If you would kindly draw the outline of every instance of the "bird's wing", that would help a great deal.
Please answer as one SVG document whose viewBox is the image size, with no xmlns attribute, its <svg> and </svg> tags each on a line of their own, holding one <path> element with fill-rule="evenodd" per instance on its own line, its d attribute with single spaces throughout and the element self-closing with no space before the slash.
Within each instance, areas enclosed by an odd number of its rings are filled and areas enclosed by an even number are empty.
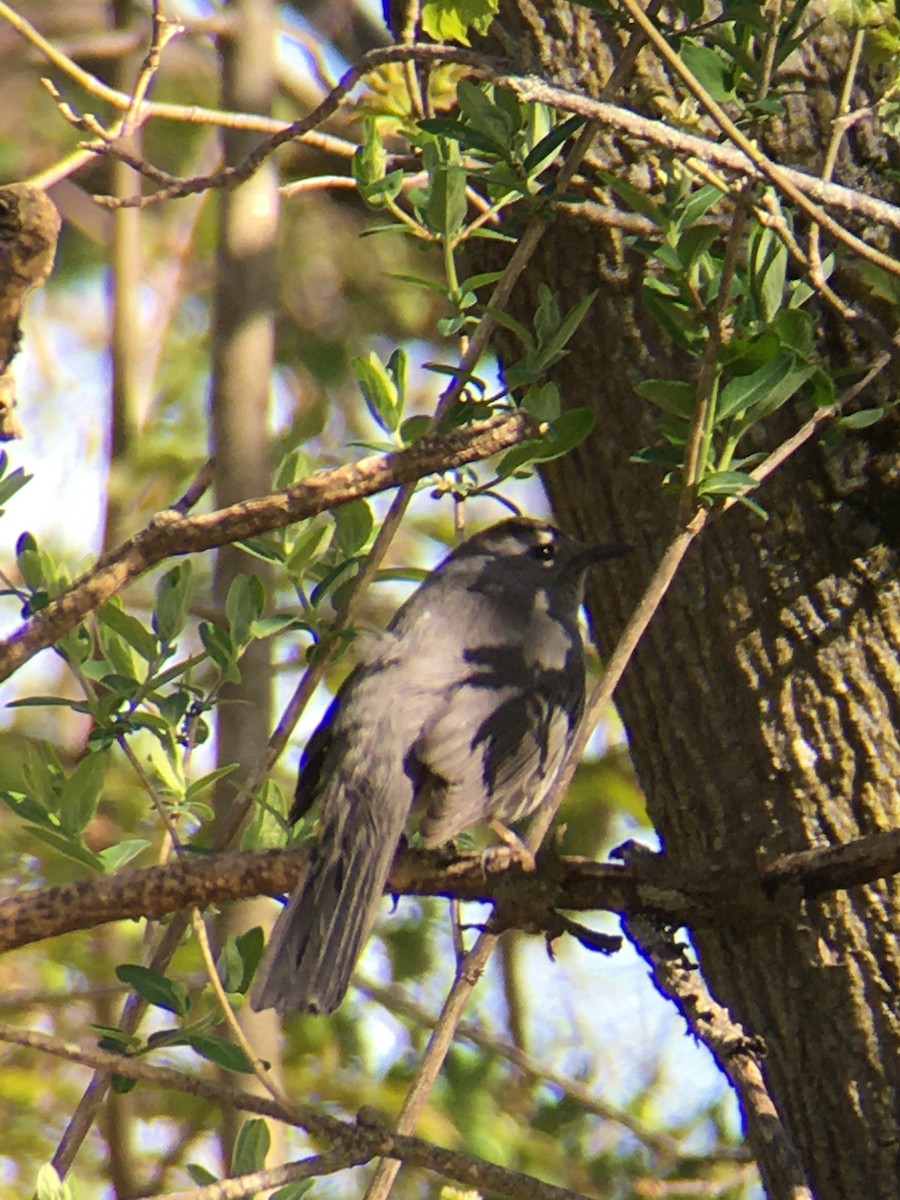
<svg viewBox="0 0 900 1200">
<path fill-rule="evenodd" d="M 444 707 L 426 727 L 412 749 L 411 760 L 416 796 L 415 807 L 424 812 L 419 831 L 426 846 L 442 844 L 469 826 L 491 818 L 513 823 L 535 810 L 553 780 L 581 709 L 584 689 L 578 677 L 529 665 L 520 651 L 517 663 L 511 663 L 509 646 L 492 651 L 488 670 L 476 671 L 449 693 Z"/>
</svg>

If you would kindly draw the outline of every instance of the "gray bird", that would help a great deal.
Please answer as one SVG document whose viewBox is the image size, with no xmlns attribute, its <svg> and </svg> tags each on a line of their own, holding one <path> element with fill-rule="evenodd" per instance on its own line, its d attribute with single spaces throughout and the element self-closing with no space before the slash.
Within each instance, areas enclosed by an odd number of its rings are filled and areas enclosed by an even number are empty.
<svg viewBox="0 0 900 1200">
<path fill-rule="evenodd" d="M 502 521 L 462 542 L 404 603 L 367 658 L 351 671 L 303 753 L 291 820 L 296 821 L 318 801 L 320 832 L 306 873 L 277 920 L 252 993 L 252 1008 L 331 1013 L 341 1003 L 361 949 L 373 926 L 395 853 L 411 813 L 420 815 L 418 830 L 425 847 L 439 846 L 479 821 L 512 825 L 536 810 L 549 792 L 583 710 L 585 690 L 584 652 L 578 618 L 586 572 L 593 564 L 626 551 L 623 545 L 585 545 L 544 522 L 518 517 Z"/>
</svg>

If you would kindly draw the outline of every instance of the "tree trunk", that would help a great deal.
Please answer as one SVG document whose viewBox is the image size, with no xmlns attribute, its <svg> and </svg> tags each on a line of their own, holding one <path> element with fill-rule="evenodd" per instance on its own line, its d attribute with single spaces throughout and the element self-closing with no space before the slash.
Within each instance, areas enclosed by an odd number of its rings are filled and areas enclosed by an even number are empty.
<svg viewBox="0 0 900 1200">
<path fill-rule="evenodd" d="M 848 842 L 900 822 L 900 659 L 900 589 L 897 584 L 898 486 L 897 423 L 893 416 L 832 450 L 815 443 L 793 458 L 757 493 L 771 520 L 733 509 L 703 533 L 648 631 L 616 695 L 636 767 L 667 857 L 682 867 L 714 871 L 738 888 L 753 885 L 757 863 L 779 853 Z M 803 903 L 794 895 L 778 896 L 762 924 L 691 929 L 702 970 L 713 991 L 750 1033 L 765 1039 L 765 1077 L 818 1200 L 900 1197 L 900 952 L 897 941 L 899 887 L 896 879 Z M 513 313 L 526 321 L 540 280 L 555 290 L 564 311 L 594 287 L 600 292 L 567 357 L 553 372 L 567 406 L 593 405 L 599 418 L 590 441 L 546 470 L 546 486 L 561 524 L 583 535 L 627 539 L 637 547 L 627 563 L 610 569 L 589 600 L 600 645 L 611 648 L 672 531 L 675 513 L 651 467 L 629 463 L 631 453 L 657 440 L 650 408 L 632 389 L 644 377 L 685 375 L 686 365 L 640 306 L 641 258 L 624 248 L 619 234 L 581 217 L 559 215 L 547 232 L 513 303 Z M 488 48 L 555 82 L 597 93 L 622 36 L 604 31 L 587 8 L 504 2 Z M 803 166 L 802 152 L 821 152 L 829 58 L 807 54 L 799 67 L 808 80 L 778 134 L 791 148 L 781 160 Z M 595 152 L 612 170 L 640 169 L 646 150 L 602 131 Z M 821 324 L 822 346 L 866 366 L 873 351 L 826 315 Z M 851 182 L 880 164 L 881 147 L 862 127 L 852 146 L 858 156 Z M 747 1131 L 769 1192 L 778 1191 L 763 1129 L 749 1122 Z M 770 444 L 809 415 L 788 410 Z M 630 107 L 640 107 L 641 79 L 627 94 Z"/>
</svg>

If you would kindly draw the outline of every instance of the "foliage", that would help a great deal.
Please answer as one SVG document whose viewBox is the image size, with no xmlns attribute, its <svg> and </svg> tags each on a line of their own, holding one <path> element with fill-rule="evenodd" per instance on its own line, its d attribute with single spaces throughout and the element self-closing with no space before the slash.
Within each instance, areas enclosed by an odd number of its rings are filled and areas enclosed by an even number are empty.
<svg viewBox="0 0 900 1200">
<path fill-rule="evenodd" d="M 781 420 L 835 412 L 841 385 L 818 350 L 816 304 L 849 250 L 833 245 L 815 273 L 797 256 L 798 217 L 775 186 L 759 178 L 742 185 L 662 147 L 653 155 L 651 187 L 630 169 L 594 171 L 579 192 L 557 187 L 558 174 L 588 118 L 519 98 L 513 88 L 440 69 L 417 77 L 426 94 L 419 111 L 410 76 L 386 68 L 351 110 L 353 205 L 342 205 L 313 190 L 305 213 L 285 216 L 310 230 L 279 263 L 285 318 L 279 331 L 276 390 L 283 413 L 273 470 L 275 487 L 285 488 L 337 459 L 409 449 L 421 439 L 518 407 L 534 416 L 539 433 L 492 464 L 419 481 L 416 550 L 407 530 L 403 561 L 415 561 L 423 531 L 448 542 L 451 519 L 469 506 L 533 500 L 534 469 L 599 435 L 592 410 L 570 406 L 552 375 L 591 319 L 592 294 L 571 301 L 540 283 L 530 324 L 512 317 L 496 294 L 505 268 L 468 274 L 467 247 L 489 241 L 506 262 L 525 230 L 595 196 L 643 221 L 622 245 L 646 260 L 643 307 L 670 339 L 678 374 L 641 380 L 624 402 L 653 406 L 657 437 L 633 457 L 658 473 L 647 477 L 705 512 L 734 499 L 766 518 L 752 492 Z M 207 745 L 214 713 L 245 670 L 248 648 L 265 641 L 289 670 L 342 656 L 365 626 L 383 624 L 384 601 L 368 599 L 352 623 L 341 623 L 385 518 L 382 504 L 355 498 L 323 515 L 240 542 L 246 563 L 219 611 L 209 611 L 209 566 L 184 559 L 156 573 L 139 594 L 110 599 L 58 640 L 40 686 L 10 702 L 9 758 L 0 775 L 6 871 L 14 888 L 29 869 L 33 884 L 111 873 L 169 852 L 206 854 L 214 840 L 215 800 L 237 764 L 212 765 Z M 425 1136 L 560 1183 L 625 1196 L 649 1170 L 677 1179 L 691 1137 L 710 1149 L 697 1173 L 726 1195 L 749 1195 L 744 1175 L 727 1192 L 733 1132 L 721 1093 L 674 1110 L 679 1135 L 662 1151 L 645 1060 L 621 1089 L 620 1121 L 602 1126 L 580 1080 L 569 1089 L 529 1068 L 527 1087 L 508 1066 L 506 1034 L 457 1045 L 447 1062 Z M 17 976 L 34 975 L 36 996 L 20 1006 L 28 1018 L 78 976 L 87 981 L 73 1025 L 87 1021 L 124 1062 L 112 1085 L 149 1125 L 154 1119 L 149 1088 L 127 1076 L 128 1060 L 207 1062 L 242 1076 L 253 1069 L 246 1052 L 222 1030 L 218 995 L 192 943 L 160 971 L 145 965 L 136 933 L 129 927 L 104 945 L 103 979 L 85 948 L 61 951 L 57 967 L 27 957 Z M 440 994 L 433 965 L 448 956 L 433 904 L 422 902 L 404 919 L 389 919 L 365 970 L 390 962 L 394 979 L 412 986 L 417 1006 L 374 1011 L 356 997 L 327 1025 L 298 1017 L 286 1063 L 291 1094 L 318 1096 L 353 1112 L 365 1101 L 396 1109 Z M 135 527 L 174 496 L 206 456 L 199 337 L 211 319 L 203 275 L 214 270 L 214 224 L 201 205 L 186 236 L 171 206 L 160 204 L 142 214 L 146 257 L 163 259 L 179 231 L 197 270 L 154 333 L 160 365 L 130 468 Z M 757 5 L 724 5 L 711 17 L 702 4 L 687 1 L 671 7 L 660 30 L 687 72 L 752 135 L 784 114 L 790 82 L 778 73 L 812 29 L 803 4 L 791 5 L 772 28 Z M 69 588 L 84 549 L 51 530 L 11 534 L 15 549 L 1 594 L 8 626 L 39 613 Z M 601 853 L 610 822 L 616 834 L 643 820 L 641 796 L 622 752 L 584 767 L 572 790 L 573 851 Z M 435 40 L 478 45 L 499 6 L 492 0 L 435 1 L 422 6 L 422 31 Z M 261 954 L 262 934 L 257 928 L 223 943 L 217 955 L 218 982 L 240 1012 Z M 286 828 L 287 773 L 256 788 L 254 817 L 243 844 L 276 845 L 311 832 Z M 171 1161 L 201 1185 L 219 1177 L 204 1163 L 211 1141 L 183 1101 L 171 1120 L 183 1119 L 182 1143 Z M 87 289 L 100 252 L 70 230 L 60 252 L 59 294 Z M 268 1125 L 255 1117 L 241 1124 L 226 1173 L 262 1170 L 271 1143 Z M 138 1034 L 122 1033 L 108 1004 L 91 995 L 100 983 L 141 999 L 152 1013 Z M 878 49 L 896 38 L 896 18 L 883 4 L 840 13 Z M 150 126 L 147 142 L 187 173 L 202 151 Z M 489 322 L 517 349 L 502 364 L 466 353 Z M 177 99 L 193 102 L 205 79 L 178 59 L 165 87 Z M 0 513 L 30 479 L 0 454 Z M 45 1165 L 35 1179 L 39 1197 L 68 1200 L 75 1189 Z M 883 405 L 844 413 L 835 429 L 845 437 L 883 418 Z M 674 127 L 699 123 L 697 108 L 672 93 L 659 102 Z M 32 128 L 48 165 L 59 155 L 60 116 Z M 565 1044 L 521 998 L 541 1052 Z M 379 585 L 419 578 L 416 566 L 374 572 Z M 100 1195 L 101 1164 L 84 1167 L 82 1195 Z M 108 170 L 102 160 L 85 168 L 89 187 L 106 190 Z M 23 1153 L 32 1161 L 49 1150 L 32 1127 Z M 334 295 L 334 311 L 310 313 L 311 295 Z M 499 984 L 481 1007 L 485 1021 L 497 1021 Z M 595 1078 L 602 1072 L 577 1055 L 571 1074 Z M 604 793 L 615 816 L 596 819 L 597 791 Z M 65 1080 L 53 1095 L 60 1112 L 73 1100 Z M 873 289 L 897 282 L 868 263 Z M 622 20 L 604 0 L 586 4 L 606 19 Z M 897 97 L 892 79 L 881 102 L 886 120 Z M 306 1190 L 295 1182 L 275 1194 L 285 1200 Z M 612 1067 L 615 1056 L 592 1045 L 601 1065 Z"/>
</svg>

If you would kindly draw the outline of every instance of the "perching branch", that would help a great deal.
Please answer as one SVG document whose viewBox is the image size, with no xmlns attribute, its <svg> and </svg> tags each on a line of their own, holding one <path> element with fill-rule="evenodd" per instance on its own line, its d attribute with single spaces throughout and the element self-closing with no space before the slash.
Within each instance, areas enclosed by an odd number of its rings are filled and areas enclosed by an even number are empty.
<svg viewBox="0 0 900 1200">
<path fill-rule="evenodd" d="M 577 857 L 540 857 L 535 872 L 524 871 L 518 863 L 505 861 L 498 848 L 488 866 L 480 853 L 459 854 L 404 848 L 398 852 L 386 889 L 387 894 L 449 897 L 498 905 L 499 924 L 553 935 L 555 911 L 609 911 L 624 915 L 650 910 L 663 915 L 673 925 L 707 926 L 734 923 L 745 929 L 785 919 L 787 904 L 900 874 L 900 829 L 863 837 L 845 845 L 781 855 L 744 880 L 721 879 L 712 867 L 685 871 L 662 855 L 628 846 L 621 851 L 624 863 L 601 863 Z M 307 864 L 307 847 L 203 856 L 187 855 L 163 865 L 121 871 L 109 876 L 97 876 L 0 900 L 0 953 L 65 933 L 123 919 L 158 919 L 187 908 L 292 891 Z"/>
<path fill-rule="evenodd" d="M 0 681 L 7 678 L 34 654 L 52 644 L 145 571 L 170 556 L 203 551 L 278 529 L 349 501 L 489 457 L 537 434 L 536 424 L 526 412 L 505 413 L 444 434 L 428 435 L 406 450 L 373 456 L 309 477 L 269 495 L 251 499 L 208 514 L 185 516 L 170 509 L 156 514 L 140 532 L 100 559 L 93 569 L 72 584 L 59 597 L 33 615 L 0 646 Z"/>
</svg>

